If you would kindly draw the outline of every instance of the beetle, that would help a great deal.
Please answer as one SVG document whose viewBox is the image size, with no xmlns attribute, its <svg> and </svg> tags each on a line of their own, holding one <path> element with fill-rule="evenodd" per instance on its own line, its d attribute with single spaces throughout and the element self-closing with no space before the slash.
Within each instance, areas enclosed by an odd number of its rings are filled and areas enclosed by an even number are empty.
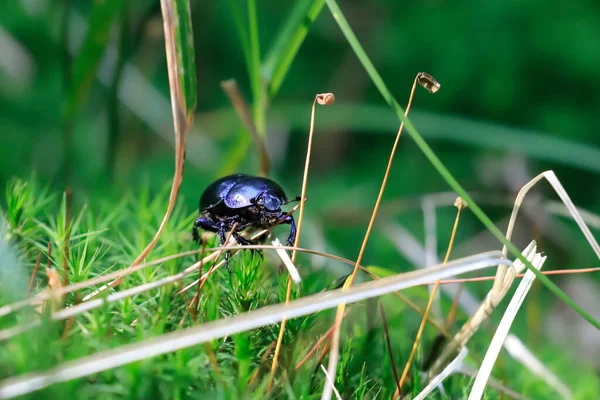
<svg viewBox="0 0 600 400">
<path fill-rule="evenodd" d="M 199 204 L 200 216 L 194 223 L 192 231 L 193 239 L 197 242 L 201 241 L 198 228 L 219 234 L 221 245 L 225 245 L 226 233 L 232 230 L 235 224 L 237 223 L 232 235 L 240 245 L 250 245 L 254 243 L 238 234 L 246 228 L 268 228 L 280 223 L 290 224 L 290 231 L 287 241 L 287 245 L 293 245 L 296 237 L 296 227 L 293 217 L 282 211 L 281 206 L 300 199 L 300 195 L 290 201 L 279 184 L 267 178 L 241 174 L 236 174 L 223 177 L 215 181 L 206 187 L 200 198 Z M 225 252 L 225 265 L 230 274 L 229 261 L 229 252 Z"/>
</svg>

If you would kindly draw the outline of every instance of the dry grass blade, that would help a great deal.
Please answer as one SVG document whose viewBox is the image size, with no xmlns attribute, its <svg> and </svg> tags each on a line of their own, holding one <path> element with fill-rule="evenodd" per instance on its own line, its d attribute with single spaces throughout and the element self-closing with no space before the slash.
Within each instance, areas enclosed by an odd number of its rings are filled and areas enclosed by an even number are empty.
<svg viewBox="0 0 600 400">
<path fill-rule="evenodd" d="M 274 238 L 271 243 L 276 247 L 276 252 L 282 261 L 285 267 L 287 268 L 290 278 L 294 283 L 299 284 L 302 280 L 298 271 L 292 260 L 289 256 L 281 243 L 278 238 Z"/>
<path fill-rule="evenodd" d="M 541 378 L 551 387 L 555 388 L 564 398 L 568 398 L 569 390 L 530 350 L 525 347 L 520 339 L 510 333 L 504 345 L 508 353 L 530 371 Z M 390 240 L 398 249 L 401 254 L 418 266 L 423 266 L 425 250 L 412 234 L 400 225 L 389 223 L 385 225 L 385 230 Z M 494 280 L 495 276 L 484 277 L 441 280 L 442 289 L 449 296 L 454 298 L 453 307 L 459 306 L 469 314 L 474 314 L 479 306 L 479 303 L 472 294 L 461 286 L 456 287 L 455 283 L 472 282 Z M 599 271 L 600 268 L 587 268 L 585 269 L 559 270 L 541 272 L 545 275 L 589 273 Z M 567 208 L 560 202 L 546 202 L 551 205 L 552 209 L 547 211 L 573 218 Z M 600 217 L 588 212 L 579 209 L 585 221 L 591 225 L 596 221 L 600 221 Z M 451 205 L 448 194 L 427 196 L 435 197 L 436 205 Z M 449 314 L 446 328 L 439 326 L 433 320 L 428 321 L 448 337 L 447 330 L 451 321 L 451 314 Z M 407 299 L 402 297 L 398 292 L 394 294 L 416 311 L 423 315 L 421 310 Z M 522 278 L 525 274 L 517 274 L 514 278 Z"/>
<path fill-rule="evenodd" d="M 456 354 L 457 350 L 463 346 L 502 299 L 508 290 L 518 272 L 514 268 L 506 266 L 500 266 L 496 274 L 493 288 L 479 308 L 452 341 L 448 344 L 440 357 L 433 366 L 430 372 L 430 376 L 440 371 L 444 364 Z M 544 178 L 550 183 L 581 230 L 596 255 L 600 258 L 600 247 L 590 231 L 578 210 L 573 203 L 553 171 L 545 171 L 534 178 L 524 186 L 519 192 L 516 198 L 507 229 L 506 237 L 510 240 L 518 214 L 520 208 L 526 195 L 532 187 Z M 507 253 L 506 247 L 503 247 L 503 254 Z M 528 256 L 524 252 L 523 256 Z M 535 373 L 535 368 L 531 370 Z"/>
<path fill-rule="evenodd" d="M 544 177 L 551 185 L 556 192 L 579 227 L 598 258 L 600 259 L 600 247 L 587 226 L 582 217 L 553 171 L 545 171 L 535 177 L 521 188 L 515 200 L 508 227 L 506 237 L 510 240 L 519 211 L 525 197 L 532 187 L 536 185 Z M 497 293 L 501 291 L 503 282 L 507 272 L 507 266 L 503 266 L 498 269 L 493 288 L 493 292 Z M 507 254 L 507 249 L 504 245 L 503 250 L 504 254 Z"/>
<path fill-rule="evenodd" d="M 408 374 L 410 366 L 416 352 L 431 307 L 440 283 L 439 278 L 435 283 L 431 294 L 415 340 L 408 360 L 405 367 L 397 389 L 392 398 L 395 398 L 402 395 L 400 390 Z M 447 263 L 452 250 L 454 240 L 460 218 L 461 209 L 466 205 L 460 197 L 455 200 L 455 205 L 457 208 L 457 212 L 451 235 L 447 251 L 443 263 L 443 265 Z"/>
<path fill-rule="evenodd" d="M 325 105 L 332 105 L 335 101 L 335 97 L 332 93 L 316 94 L 312 105 L 310 125 L 305 162 L 302 187 L 301 191 L 300 208 L 297 227 L 297 232 L 294 243 L 294 247 L 298 247 L 304 216 L 304 207 L 306 199 L 307 184 L 312 150 L 312 142 L 314 131 L 314 127 L 316 104 Z M 274 376 L 276 370 L 286 325 L 285 317 L 282 321 L 275 350 L 266 392 L 269 393 L 272 387 Z M 285 303 L 288 304 L 291 297 L 292 276 L 290 275 L 287 286 Z M 295 262 L 297 252 L 294 250 L 292 253 L 291 265 Z"/>
<path fill-rule="evenodd" d="M 501 382 L 493 378 L 490 378 L 488 385 L 498 391 L 499 393 L 504 394 L 515 400 L 532 400 L 528 397 L 524 396 L 512 389 L 506 386 Z M 476 369 L 465 363 L 461 363 L 457 368 L 456 372 L 469 377 L 474 378 L 478 372 Z"/>
<path fill-rule="evenodd" d="M 342 400 L 342 398 L 339 392 L 335 386 L 334 383 L 328 373 L 324 366 L 321 363 L 320 367 L 323 372 L 324 373 L 327 384 L 331 387 L 331 389 L 335 395 L 338 400 Z"/>
<path fill-rule="evenodd" d="M 462 348 L 461 350 L 454 360 L 451 361 L 442 372 L 434 377 L 430 381 L 426 386 L 413 400 L 425 400 L 430 393 L 439 385 L 450 375 L 456 372 L 456 371 L 462 364 L 468 353 L 467 348 Z"/>
<path fill-rule="evenodd" d="M 356 276 L 357 271 L 365 251 L 371 231 L 373 227 L 385 189 L 395 154 L 404 126 L 404 121 L 402 121 L 393 144 L 387 166 L 383 177 L 382 182 L 362 244 L 351 276 L 349 277 L 344 285 L 344 290 L 352 285 Z M 335 326 L 332 339 L 331 350 L 328 366 L 328 373 L 335 377 L 339 353 L 340 327 L 343 319 L 345 303 L 339 305 L 336 313 Z M 405 114 L 405 118 L 409 113 L 417 83 L 422 77 L 424 73 L 418 73 L 414 80 Z M 326 385 L 322 395 L 322 400 L 330 400 L 332 392 Z"/>
<path fill-rule="evenodd" d="M 195 107 L 195 87 L 186 91 L 184 79 L 190 80 L 190 76 L 194 76 L 191 80 L 195 86 L 195 71 L 188 66 L 183 65 L 182 54 L 192 51 L 192 61 L 187 60 L 194 65 L 193 56 L 193 48 L 191 32 L 182 31 L 183 27 L 187 27 L 191 30 L 190 8 L 188 0 L 161 0 L 161 9 L 163 17 L 166 55 L 175 135 L 175 170 L 166 213 L 153 239 L 127 269 L 137 266 L 145 259 L 157 242 L 173 210 L 182 179 L 185 157 L 185 151 L 187 135 L 192 124 Z M 108 286 L 114 288 L 123 281 L 125 275 L 111 282 Z M 92 297 L 88 296 L 83 301 L 88 301 Z M 182 20 L 186 15 L 188 20 Z"/>
<path fill-rule="evenodd" d="M 33 392 L 59 382 L 68 381 L 131 363 L 192 346 L 212 340 L 279 322 L 284 318 L 294 318 L 332 308 L 342 303 L 351 303 L 415 286 L 431 280 L 475 271 L 508 262 L 500 251 L 492 251 L 452 261 L 444 266 L 441 265 L 360 284 L 345 290 L 341 289 L 308 296 L 292 301 L 289 305 L 279 304 L 244 313 L 232 318 L 218 320 L 198 326 L 172 332 L 147 340 L 123 346 L 78 359 L 62 363 L 47 371 L 26 374 L 10 378 L 0 382 L 0 398 L 9 398 Z"/>
<path fill-rule="evenodd" d="M 469 396 L 468 400 L 479 400 L 482 398 L 485 388 L 493 367 L 512 324 L 514 319 L 535 279 L 534 272 L 527 271 L 525 278 L 521 281 L 506 310 L 496 331 L 484 358 L 479 370 Z M 537 269 L 541 269 L 546 259 L 541 253 L 536 253 L 531 262 Z"/>
<path fill-rule="evenodd" d="M 439 357 L 435 362 L 429 372 L 430 377 L 437 374 L 442 370 L 449 360 L 453 359 L 460 348 L 464 347 L 467 342 L 479 328 L 491 313 L 509 289 L 516 273 L 525 268 L 523 263 L 519 261 L 513 264 L 520 269 L 510 267 L 509 273 L 505 279 L 505 284 L 501 293 L 494 296 L 492 288 L 485 299 L 477 310 L 454 337 L 446 346 Z M 536 253 L 536 244 L 533 240 L 522 253 L 528 260 L 532 260 Z"/>
<path fill-rule="evenodd" d="M 545 382 L 559 393 L 562 398 L 568 400 L 573 398 L 573 394 L 571 390 L 540 361 L 530 351 L 516 336 L 509 334 L 506 338 L 504 344 L 506 349 L 511 356 L 525 365 L 537 375 L 543 378 Z"/>
<path fill-rule="evenodd" d="M 225 92 L 253 141 L 258 151 L 260 162 L 260 173 L 262 176 L 266 176 L 270 169 L 270 160 L 263 140 L 258 133 L 249 107 L 235 79 L 230 79 L 221 82 L 221 87 Z"/>
</svg>

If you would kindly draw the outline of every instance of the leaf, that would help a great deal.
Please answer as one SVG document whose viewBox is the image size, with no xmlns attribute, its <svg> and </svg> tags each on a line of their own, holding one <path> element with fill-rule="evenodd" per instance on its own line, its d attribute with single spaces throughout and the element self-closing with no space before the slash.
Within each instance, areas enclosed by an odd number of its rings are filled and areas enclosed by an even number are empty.
<svg viewBox="0 0 600 400">
<path fill-rule="evenodd" d="M 110 34 L 112 26 L 123 4 L 122 0 L 96 0 L 90 16 L 90 23 L 79 53 L 74 61 L 72 73 L 72 77 L 67 98 L 66 111 L 67 116 L 72 117 L 76 112 L 90 90 L 106 48 Z"/>
<path fill-rule="evenodd" d="M 300 47 L 304 41 L 312 24 L 320 14 L 326 0 L 299 0 L 296 4 L 281 31 L 276 35 L 277 40 L 271 48 L 262 67 L 263 76 L 269 81 L 269 96 L 272 98 L 276 96 L 287 73 Z"/>
<path fill-rule="evenodd" d="M 186 118 L 190 124 L 190 118 L 193 118 L 197 103 L 197 93 L 196 72 L 192 25 L 191 24 L 191 14 L 189 0 L 176 0 L 167 3 L 173 4 L 173 20 L 169 27 L 174 32 L 175 40 L 174 46 L 177 60 L 175 68 L 177 69 L 178 77 L 178 84 L 181 92 L 179 101 L 183 101 Z"/>
</svg>

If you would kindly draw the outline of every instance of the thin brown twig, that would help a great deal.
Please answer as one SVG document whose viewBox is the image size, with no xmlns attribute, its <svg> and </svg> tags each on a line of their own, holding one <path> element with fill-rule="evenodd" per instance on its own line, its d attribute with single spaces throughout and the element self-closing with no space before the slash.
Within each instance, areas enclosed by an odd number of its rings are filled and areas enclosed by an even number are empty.
<svg viewBox="0 0 600 400">
<path fill-rule="evenodd" d="M 402 394 L 398 372 L 396 368 L 395 361 L 393 355 L 393 351 L 389 331 L 387 320 L 382 302 L 380 299 L 379 303 L 383 324 L 386 341 L 389 355 L 395 381 L 397 386 L 397 390 L 402 397 Z"/>
<path fill-rule="evenodd" d="M 331 344 L 333 337 L 333 330 L 328 336 L 320 356 L 316 364 L 317 366 L 322 364 L 323 361 L 326 356 L 331 345 Z"/>
<path fill-rule="evenodd" d="M 228 251 L 225 246 L 221 246 L 221 248 L 217 254 L 214 260 L 212 265 L 207 274 L 203 280 L 201 273 L 198 280 L 197 291 L 189 305 L 186 311 L 186 314 L 190 312 L 194 307 L 195 301 L 199 301 L 199 297 L 203 287 L 217 267 L 217 262 L 221 256 L 224 251 Z M 238 223 L 236 222 L 233 226 L 226 238 L 224 245 L 228 244 L 234 232 L 237 227 Z M 201 270 L 204 263 L 204 259 L 202 258 L 199 264 L 199 269 Z M 184 315 L 178 325 L 182 325 L 185 319 L 186 315 Z M 203 245 L 203 250 L 205 250 L 204 243 Z M 182 293 L 181 291 L 176 294 Z"/>
<path fill-rule="evenodd" d="M 386 169 L 378 195 L 357 259 L 354 266 L 353 272 L 344 285 L 344 290 L 352 285 L 356 276 L 357 272 L 369 239 L 385 189 L 396 151 L 404 126 L 404 121 L 402 121 L 393 144 Z M 338 305 L 336 316 L 334 329 L 332 339 L 332 347 L 334 354 L 329 358 L 328 372 L 331 376 L 335 376 L 337 365 L 337 359 L 339 351 L 340 327 L 343 319 L 345 303 Z M 419 73 L 415 78 L 411 91 L 408 104 L 404 115 L 407 116 L 409 112 L 417 83 L 423 74 Z M 331 391 L 326 385 L 322 398 L 331 398 Z"/>
<path fill-rule="evenodd" d="M 66 340 L 67 336 L 71 329 L 73 325 L 75 320 L 75 316 L 74 316 L 70 318 L 69 318 L 65 326 L 61 340 L 64 341 Z"/>
<path fill-rule="evenodd" d="M 208 354 L 209 360 L 213 367 L 218 380 L 224 389 L 226 388 L 222 373 L 221 373 L 216 356 L 211 347 L 210 342 L 205 342 L 204 345 L 205 350 Z"/>
<path fill-rule="evenodd" d="M 447 317 L 445 325 L 446 330 L 449 330 L 452 325 L 454 321 L 458 304 L 458 302 L 462 292 L 462 285 L 459 285 L 457 290 L 453 298 L 452 305 Z"/>
<path fill-rule="evenodd" d="M 72 188 L 67 188 L 65 195 L 66 208 L 65 217 L 65 233 L 63 253 L 63 285 L 64 287 L 68 286 L 69 254 L 69 244 L 71 228 L 71 218 L 72 196 Z"/>
<path fill-rule="evenodd" d="M 248 386 L 252 386 L 256 380 L 260 372 L 261 367 L 271 353 L 271 352 L 276 345 L 276 341 L 272 341 L 271 343 L 261 358 L 260 363 L 260 364 L 256 369 L 251 378 L 248 384 Z"/>
<path fill-rule="evenodd" d="M 48 241 L 47 248 L 47 267 L 48 269 L 52 268 L 52 263 L 51 259 L 52 255 L 52 246 L 51 241 Z"/>
<path fill-rule="evenodd" d="M 408 374 L 409 369 L 419 344 L 432 303 L 440 283 L 439 278 L 435 284 L 431 293 L 429 299 L 425 312 L 410 354 L 399 383 L 399 389 L 403 386 L 405 380 Z M 458 225 L 460 218 L 461 211 L 464 205 L 462 199 L 458 198 L 456 203 L 457 209 L 457 213 L 451 235 L 446 254 L 444 258 L 443 264 L 446 264 L 449 258 L 452 248 Z M 396 399 L 401 392 L 397 389 L 392 398 Z"/>
<path fill-rule="evenodd" d="M 42 256 L 42 252 L 40 251 L 36 260 L 33 271 L 28 284 L 27 292 L 28 296 L 31 292 L 34 282 L 35 282 L 35 278 L 39 269 L 39 268 L 41 261 Z"/>
<path fill-rule="evenodd" d="M 297 227 L 297 231 L 294 243 L 294 247 L 298 247 L 303 222 L 304 208 L 306 197 L 308 174 L 310 163 L 314 130 L 314 125 L 316 105 L 318 103 L 322 105 L 331 105 L 335 100 L 335 96 L 330 93 L 316 95 L 312 105 L 310 126 L 305 163 L 301 193 L 300 208 Z M 281 324 L 270 372 L 266 393 L 269 393 L 272 387 L 275 372 L 277 367 L 279 355 L 284 335 L 286 323 L 286 319 L 282 318 Z M 291 297 L 292 279 L 289 275 L 286 292 L 285 305 L 289 304 Z M 293 249 L 291 260 L 295 263 L 297 252 Z"/>
<path fill-rule="evenodd" d="M 334 326 L 331 326 L 321 337 L 313 346 L 302 359 L 295 367 L 296 371 L 300 369 L 310 358 L 318 349 L 323 342 L 327 339 L 331 340 L 331 335 L 333 331 Z M 345 317 L 351 310 L 351 308 L 348 308 L 345 313 Z"/>
<path fill-rule="evenodd" d="M 193 306 L 192 307 L 192 321 L 197 322 L 199 303 L 200 295 L 203 284 L 202 286 L 199 282 L 197 292 L 192 302 Z M 203 272 L 203 262 L 206 246 L 206 240 L 204 236 L 202 238 L 202 249 L 200 257 L 201 258 L 200 265 L 198 271 L 198 276 L 200 280 Z"/>
</svg>

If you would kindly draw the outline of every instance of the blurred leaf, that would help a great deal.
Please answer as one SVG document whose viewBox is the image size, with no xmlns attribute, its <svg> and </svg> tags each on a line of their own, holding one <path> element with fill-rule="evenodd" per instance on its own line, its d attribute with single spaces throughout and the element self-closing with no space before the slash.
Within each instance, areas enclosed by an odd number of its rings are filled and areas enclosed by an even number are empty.
<svg viewBox="0 0 600 400">
<path fill-rule="evenodd" d="M 261 73 L 260 72 L 260 43 L 258 37 L 258 16 L 256 10 L 256 0 L 248 0 L 248 32 L 250 36 L 250 64 L 248 64 L 248 73 L 250 76 L 250 85 L 252 88 L 252 104 L 254 108 L 254 122 L 259 136 L 265 137 L 265 117 L 263 104 L 267 104 L 264 101 L 264 92 Z"/>
<path fill-rule="evenodd" d="M 90 20 L 87 32 L 78 55 L 74 61 L 72 76 L 67 99 L 66 114 L 71 117 L 76 113 L 78 108 L 86 97 L 96 76 L 96 73 L 101 61 L 107 45 L 111 29 L 114 22 L 122 5 L 122 0 L 96 0 L 90 16 Z"/>
<path fill-rule="evenodd" d="M 269 82 L 269 96 L 272 98 L 277 94 L 286 75 L 312 24 L 319 15 L 325 3 L 325 0 L 298 0 L 290 15 L 281 30 L 277 35 L 277 39 L 266 58 L 263 64 L 263 75 Z"/>
<path fill-rule="evenodd" d="M 480 121 L 462 117 L 415 110 L 411 112 L 411 120 L 420 127 L 420 132 L 424 138 L 465 144 L 481 148 L 515 152 L 531 157 L 593 172 L 600 173 L 600 149 L 592 145 L 568 138 L 553 136 L 547 133 L 505 126 L 488 121 Z M 338 104 L 319 118 L 319 127 L 323 130 L 334 130 L 395 135 L 398 118 L 395 112 L 388 107 L 369 104 L 347 104 Z M 306 126 L 305 103 L 285 102 L 273 106 L 270 110 L 271 117 L 276 120 L 284 116 L 293 133 L 303 133 Z M 202 126 L 215 135 L 225 135 L 239 127 L 239 123 L 229 108 L 202 114 L 198 117 Z"/>
<path fill-rule="evenodd" d="M 369 266 L 365 268 L 370 272 L 376 275 L 381 278 L 392 276 L 397 274 L 398 273 L 390 270 L 391 269 L 375 266 Z"/>
</svg>

